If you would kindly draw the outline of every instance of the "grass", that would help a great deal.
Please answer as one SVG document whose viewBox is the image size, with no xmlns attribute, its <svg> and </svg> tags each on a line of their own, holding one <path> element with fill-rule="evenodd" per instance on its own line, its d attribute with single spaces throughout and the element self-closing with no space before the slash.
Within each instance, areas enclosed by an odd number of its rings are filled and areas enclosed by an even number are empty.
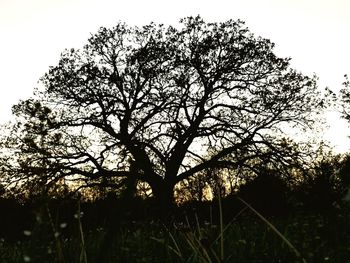
<svg viewBox="0 0 350 263">
<path fill-rule="evenodd" d="M 24 233 L 22 241 L 14 242 L 0 239 L 0 262 L 80 262 L 84 263 L 105 262 L 206 262 L 350 262 L 350 214 L 348 210 L 341 210 L 337 213 L 326 215 L 307 213 L 302 213 L 283 218 L 272 217 L 266 218 L 246 203 L 246 209 L 241 213 L 232 215 L 233 221 L 224 224 L 221 214 L 218 226 L 209 221 L 204 223 L 195 214 L 191 216 L 185 216 L 182 223 L 176 222 L 147 221 L 129 222 L 112 229 L 106 226 L 90 229 L 84 225 L 84 221 L 79 207 L 72 225 L 66 227 L 72 231 L 69 235 L 64 234 L 63 222 L 57 222 L 53 216 L 48 212 L 50 220 L 37 222 L 34 228 Z"/>
<path fill-rule="evenodd" d="M 301 259 L 303 263 L 304 263 L 308 262 L 302 256 L 300 252 L 295 247 L 286 237 L 286 236 L 281 233 L 273 224 L 257 211 L 249 204 L 247 202 L 240 198 L 237 198 L 242 202 L 252 211 L 264 222 L 265 222 L 267 226 L 271 228 L 281 239 L 295 254 L 297 258 Z"/>
</svg>

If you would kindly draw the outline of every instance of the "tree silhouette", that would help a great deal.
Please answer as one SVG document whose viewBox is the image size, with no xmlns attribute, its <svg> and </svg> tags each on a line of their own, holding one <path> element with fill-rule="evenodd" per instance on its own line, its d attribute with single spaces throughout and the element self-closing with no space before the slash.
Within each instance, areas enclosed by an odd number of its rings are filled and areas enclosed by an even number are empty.
<svg viewBox="0 0 350 263">
<path fill-rule="evenodd" d="M 340 91 L 340 98 L 339 98 L 341 110 L 339 111 L 342 113 L 342 117 L 349 122 L 350 122 L 350 81 L 348 75 L 344 75 L 345 80 L 343 83 L 343 87 Z"/>
<path fill-rule="evenodd" d="M 279 176 L 279 172 L 275 170 L 271 170 L 266 167 L 261 167 L 259 175 L 253 179 L 249 181 L 244 185 L 240 188 L 238 194 L 246 201 L 250 204 L 256 209 L 260 212 L 270 214 L 282 214 L 286 212 L 288 207 L 287 202 L 287 197 L 290 191 L 286 181 Z"/>
<path fill-rule="evenodd" d="M 12 107 L 18 121 L 9 139 L 7 146 L 19 150 L 12 156 L 17 156 L 12 175 L 33 181 L 38 180 L 47 186 L 64 177 L 85 186 L 121 187 L 130 177 L 135 181 L 148 183 L 154 196 L 164 205 L 169 205 L 173 200 L 173 191 L 176 184 L 207 169 L 235 169 L 241 167 L 251 168 L 250 162 L 257 159 L 287 163 L 297 157 L 283 138 L 291 126 L 310 127 L 313 122 L 313 115 L 321 105 L 316 87 L 316 79 L 305 76 L 289 67 L 289 58 L 279 58 L 273 52 L 274 43 L 260 37 L 256 37 L 245 27 L 243 22 L 230 20 L 222 23 L 206 23 L 199 17 L 189 17 L 181 20 L 179 28 L 150 24 L 140 28 L 119 23 L 113 29 L 101 28 L 81 50 L 72 49 L 64 51 L 57 66 L 51 67 L 41 80 L 44 88 L 36 90 L 36 98 L 23 101 Z"/>
</svg>

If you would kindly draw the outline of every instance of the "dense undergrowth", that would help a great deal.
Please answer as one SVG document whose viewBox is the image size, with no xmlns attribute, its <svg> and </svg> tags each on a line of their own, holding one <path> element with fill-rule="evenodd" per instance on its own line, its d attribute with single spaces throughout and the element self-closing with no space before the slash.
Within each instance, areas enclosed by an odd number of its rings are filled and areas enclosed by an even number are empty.
<svg viewBox="0 0 350 263">
<path fill-rule="evenodd" d="M 262 209 L 262 214 L 250 208 L 236 198 L 231 197 L 221 200 L 220 206 L 218 200 L 211 202 L 192 203 L 172 210 L 168 215 L 157 211 L 151 201 L 135 200 L 128 202 L 118 199 L 107 199 L 94 202 L 82 202 L 74 199 L 48 200 L 41 202 L 16 203 L 12 200 L 2 200 L 2 209 L 7 205 L 8 210 L 3 210 L 1 222 L 0 262 L 153 262 L 348 262 L 350 258 L 350 210 L 347 204 L 341 203 L 322 210 L 311 210 L 306 207 L 302 207 L 271 211 Z"/>
</svg>

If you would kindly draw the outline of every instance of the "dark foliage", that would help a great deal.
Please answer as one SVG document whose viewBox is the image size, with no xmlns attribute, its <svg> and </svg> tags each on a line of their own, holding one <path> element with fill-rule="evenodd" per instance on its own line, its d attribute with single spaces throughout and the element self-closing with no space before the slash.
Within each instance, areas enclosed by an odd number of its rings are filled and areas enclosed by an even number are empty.
<svg viewBox="0 0 350 263">
<path fill-rule="evenodd" d="M 0 238 L 4 238 L 7 240 L 13 241 L 20 240 L 24 237 L 23 232 L 25 230 L 32 229 L 33 224 L 35 220 L 33 216 L 32 211 L 29 205 L 23 204 L 14 199 L 0 198 Z"/>
<path fill-rule="evenodd" d="M 323 212 L 332 212 L 334 207 L 342 201 L 347 187 L 346 182 L 342 180 L 341 175 L 345 170 L 347 161 L 342 159 L 338 156 L 328 156 L 314 163 L 314 165 L 310 170 L 306 171 L 307 175 L 304 175 L 304 180 L 295 190 L 294 195 L 301 204 L 306 207 L 306 209 Z"/>
<path fill-rule="evenodd" d="M 258 176 L 241 187 L 238 193 L 239 196 L 255 208 L 256 210 L 265 215 L 282 215 L 287 213 L 290 208 L 288 202 L 288 198 L 291 194 L 290 188 L 288 187 L 286 182 L 277 175 L 275 171 L 266 171 L 262 171 Z"/>
</svg>

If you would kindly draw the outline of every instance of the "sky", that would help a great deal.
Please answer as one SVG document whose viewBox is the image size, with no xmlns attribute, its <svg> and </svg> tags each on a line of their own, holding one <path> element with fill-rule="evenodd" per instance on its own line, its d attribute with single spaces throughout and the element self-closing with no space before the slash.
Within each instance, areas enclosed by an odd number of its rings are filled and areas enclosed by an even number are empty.
<svg viewBox="0 0 350 263">
<path fill-rule="evenodd" d="M 242 19 L 254 34 L 267 38 L 276 44 L 275 53 L 282 57 L 292 57 L 291 66 L 305 74 L 311 75 L 316 74 L 319 78 L 319 87 L 327 86 L 335 91 L 339 90 L 344 79 L 344 74 L 350 74 L 350 14 L 350 0 L 200 0 L 179 0 L 175 1 L 157 0 L 21 0 L 0 0 L 0 124 L 11 120 L 11 107 L 20 100 L 30 97 L 40 78 L 50 67 L 57 64 L 61 52 L 66 48 L 79 48 L 86 44 L 88 38 L 102 26 L 113 27 L 119 20 L 131 25 L 143 25 L 152 22 L 176 25 L 181 17 L 201 15 L 206 21 L 220 22 L 230 19 Z M 334 112 L 326 115 L 330 127 L 319 135 L 332 142 L 337 152 L 345 152 L 350 150 L 350 126 Z"/>
</svg>

